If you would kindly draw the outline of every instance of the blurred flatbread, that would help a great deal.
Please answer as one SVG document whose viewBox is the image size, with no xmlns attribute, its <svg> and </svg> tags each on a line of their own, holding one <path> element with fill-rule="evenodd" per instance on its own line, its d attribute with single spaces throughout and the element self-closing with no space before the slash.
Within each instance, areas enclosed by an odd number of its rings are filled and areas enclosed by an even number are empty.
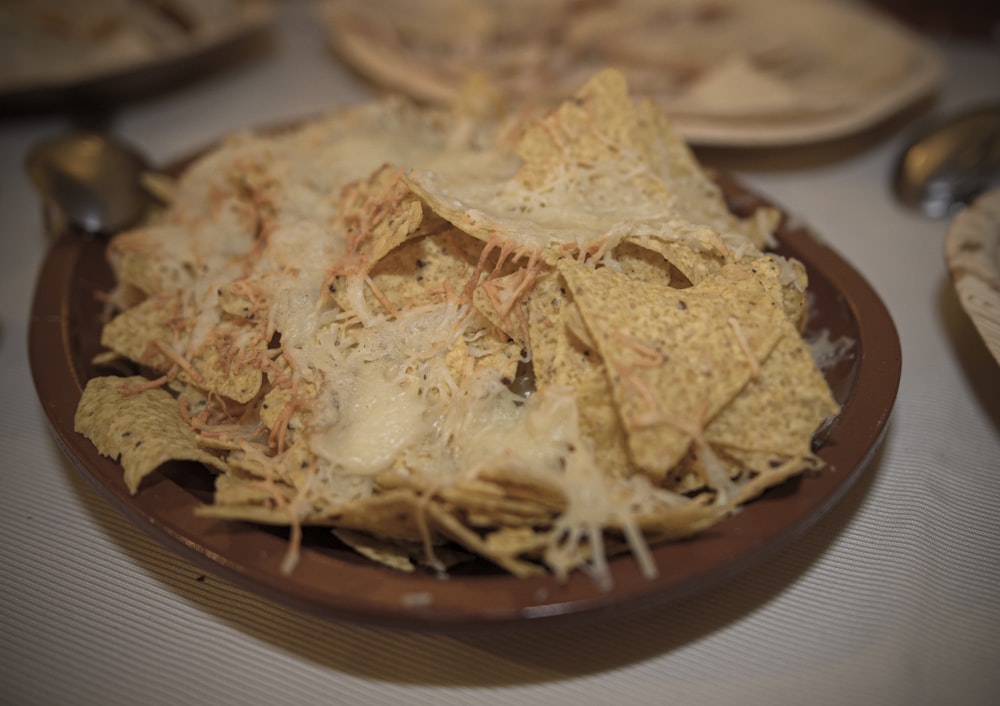
<svg viewBox="0 0 1000 706">
<path fill-rule="evenodd" d="M 426 101 L 450 103 L 471 80 L 483 81 L 512 104 L 565 98 L 582 78 L 610 65 L 624 72 L 634 92 L 651 96 L 667 110 L 685 139 L 702 144 L 789 144 L 835 137 L 867 127 L 933 90 L 943 75 L 940 59 L 922 40 L 888 18 L 858 2 L 827 0 L 616 0 L 595 3 L 482 0 L 432 0 L 415 12 L 402 0 L 329 0 L 325 14 L 333 48 L 339 55 L 377 83 Z"/>
<path fill-rule="evenodd" d="M 1000 363 L 1000 187 L 982 195 L 956 217 L 948 232 L 945 248 L 946 257 L 954 285 L 960 301 L 995 359 Z"/>
</svg>

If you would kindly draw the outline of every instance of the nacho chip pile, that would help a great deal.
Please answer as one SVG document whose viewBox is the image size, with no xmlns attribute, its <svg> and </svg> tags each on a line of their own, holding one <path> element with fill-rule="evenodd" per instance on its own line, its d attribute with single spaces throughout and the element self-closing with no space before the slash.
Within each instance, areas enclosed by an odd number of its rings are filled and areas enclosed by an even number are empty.
<svg viewBox="0 0 1000 706">
<path fill-rule="evenodd" d="M 342 111 L 288 133 L 235 135 L 192 166 L 178 182 L 174 202 L 156 223 L 115 237 L 107 251 L 119 283 L 109 297 L 118 312 L 103 329 L 104 358 L 127 358 L 143 375 L 93 379 L 81 399 L 76 425 L 104 454 L 121 460 L 130 491 L 167 459 L 199 460 L 217 473 L 215 502 L 199 510 L 208 515 L 291 527 L 287 571 L 294 568 L 303 525 L 326 526 L 361 554 L 401 570 L 446 567 L 477 555 L 518 576 L 584 570 L 607 582 L 607 556 L 630 550 L 648 576 L 656 573 L 648 545 L 700 532 L 775 484 L 819 463 L 809 447 L 814 430 L 839 410 L 803 341 L 806 275 L 800 264 L 764 252 L 779 215 L 768 208 L 738 219 L 659 110 L 647 101 L 634 102 L 619 72 L 597 74 L 566 104 L 509 118 L 473 112 L 467 100 L 453 110 L 421 109 L 395 99 Z"/>
</svg>

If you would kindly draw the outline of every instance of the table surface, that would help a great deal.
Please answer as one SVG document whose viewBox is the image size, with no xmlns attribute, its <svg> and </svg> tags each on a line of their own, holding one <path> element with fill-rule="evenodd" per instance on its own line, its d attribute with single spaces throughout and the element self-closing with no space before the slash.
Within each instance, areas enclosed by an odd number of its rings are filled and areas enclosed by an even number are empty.
<svg viewBox="0 0 1000 706">
<path fill-rule="evenodd" d="M 3 455 L 0 520 L 0 704 L 250 704 L 255 703 L 630 704 L 987 704 L 1000 692 L 1000 517 L 996 503 L 1000 455 L 1000 370 L 958 303 L 942 255 L 948 222 L 927 220 L 900 207 L 890 195 L 889 178 L 895 155 L 920 119 L 1000 97 L 1000 48 L 977 40 L 931 36 L 947 60 L 948 78 L 937 98 L 860 136 L 808 148 L 752 151 L 710 150 L 702 158 L 725 167 L 811 225 L 864 275 L 881 295 L 896 322 L 903 347 L 903 371 L 897 402 L 883 447 L 862 479 L 836 507 L 777 557 L 706 593 L 614 620 L 455 636 L 409 633 L 317 621 L 263 600 L 199 570 L 156 544 L 108 505 L 61 455 L 35 396 L 26 359 L 29 309 L 35 278 L 47 248 L 39 204 L 21 169 L 33 142 L 69 129 L 69 119 L 53 113 L 0 119 L 0 441 Z M 372 89 L 330 55 L 312 3 L 281 2 L 271 40 L 240 62 L 118 108 L 112 128 L 160 162 L 190 153 L 230 130 L 299 118 L 372 97 Z"/>
</svg>

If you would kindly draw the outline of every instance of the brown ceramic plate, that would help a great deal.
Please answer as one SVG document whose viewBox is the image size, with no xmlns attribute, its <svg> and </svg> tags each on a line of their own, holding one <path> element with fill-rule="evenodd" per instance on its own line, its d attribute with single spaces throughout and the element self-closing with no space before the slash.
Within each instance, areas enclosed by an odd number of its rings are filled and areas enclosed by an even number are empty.
<svg viewBox="0 0 1000 706">
<path fill-rule="evenodd" d="M 61 446 L 79 470 L 127 517 L 165 545 L 203 569 L 286 606 L 321 617 L 415 629 L 444 630 L 530 624 L 571 617 L 592 616 L 673 599 L 699 591 L 731 577 L 790 543 L 839 499 L 863 471 L 883 437 L 897 391 L 901 364 L 900 345 L 892 319 L 874 291 L 848 263 L 804 228 L 782 228 L 780 252 L 800 259 L 809 270 L 814 301 L 810 329 L 856 340 L 852 353 L 826 372 L 844 411 L 825 432 L 818 452 L 829 466 L 774 489 L 737 515 L 693 539 L 659 546 L 653 550 L 660 576 L 652 580 L 643 578 L 635 561 L 626 555 L 611 561 L 614 587 L 604 592 L 588 576 L 578 573 L 562 584 L 550 577 L 516 579 L 483 563 L 462 568 L 445 581 L 430 574 L 402 574 L 373 564 L 343 547 L 325 530 L 307 532 L 300 563 L 290 577 L 279 571 L 288 538 L 282 530 L 195 516 L 194 508 L 210 499 L 213 481 L 209 472 L 197 464 L 170 463 L 145 481 L 138 495 L 128 495 L 119 465 L 99 455 L 89 441 L 73 431 L 73 418 L 85 381 L 96 373 L 89 361 L 98 349 L 101 305 L 95 295 L 112 284 L 101 241 L 66 234 L 55 243 L 43 266 L 36 287 L 29 337 L 30 358 L 36 390 Z M 745 210 L 760 201 L 730 180 L 722 179 L 734 210 Z"/>
</svg>

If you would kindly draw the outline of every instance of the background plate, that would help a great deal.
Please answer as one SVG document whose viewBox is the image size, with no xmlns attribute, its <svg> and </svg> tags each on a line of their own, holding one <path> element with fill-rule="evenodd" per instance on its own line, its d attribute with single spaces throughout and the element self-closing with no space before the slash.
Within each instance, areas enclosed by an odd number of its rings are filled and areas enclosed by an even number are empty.
<svg viewBox="0 0 1000 706">
<path fill-rule="evenodd" d="M 673 115 L 672 122 L 685 139 L 695 145 L 707 147 L 780 147 L 811 144 L 847 137 L 867 130 L 933 95 L 945 76 L 945 68 L 939 55 L 929 44 L 917 44 L 913 62 L 905 72 L 882 91 L 845 109 L 786 116 L 776 115 L 727 119 L 722 117 Z"/>
<path fill-rule="evenodd" d="M 816 1 L 799 11 L 801 3 L 702 2 L 692 14 L 693 3 L 584 3 L 574 12 L 532 10 L 530 19 L 476 11 L 476 2 L 434 2 L 427 18 L 400 18 L 405 2 L 380 0 L 359 4 L 341 0 L 328 3 L 324 19 L 332 52 L 372 83 L 423 102 L 450 103 L 472 71 L 496 77 L 495 90 L 517 104 L 527 91 L 534 102 L 553 103 L 602 68 L 615 65 L 631 78 L 633 92 L 648 92 L 671 118 L 671 123 L 689 144 L 706 147 L 772 147 L 810 144 L 844 138 L 872 128 L 932 97 L 947 75 L 942 56 L 931 41 L 868 2 Z M 761 86 L 731 78 L 725 90 L 715 87 L 710 97 L 693 98 L 680 84 L 682 55 L 657 49 L 683 37 L 693 42 L 686 70 L 708 74 L 724 65 L 705 61 L 704 53 L 717 58 L 745 55 L 760 71 Z M 757 103 L 775 89 L 774 82 L 801 100 L 788 106 L 777 97 L 769 108 Z M 610 22 L 610 26 L 595 34 L 595 27 Z M 535 85 L 535 75 L 546 76 Z"/>
<path fill-rule="evenodd" d="M 970 205 L 958 213 L 948 231 L 945 243 L 945 256 L 959 300 L 979 332 L 994 358 L 1000 363 L 1000 187 L 982 194 Z"/>
<path fill-rule="evenodd" d="M 150 95 L 238 62 L 263 49 L 267 43 L 267 34 L 274 19 L 274 11 L 270 4 L 256 0 L 245 0 L 225 25 L 214 26 L 191 36 L 189 41 L 179 42 L 157 55 L 78 72 L 72 76 L 55 75 L 32 83 L 0 85 L 0 116 L 56 110 L 67 110 L 74 114 L 97 112 L 120 103 Z"/>
<path fill-rule="evenodd" d="M 611 560 L 613 588 L 604 592 L 587 576 L 577 572 L 562 584 L 550 577 L 513 578 L 483 562 L 459 569 L 444 581 L 428 573 L 404 574 L 374 565 L 338 543 L 326 529 L 306 531 L 300 563 L 290 577 L 279 570 L 287 545 L 287 531 L 195 516 L 194 507 L 211 500 L 212 475 L 198 464 L 169 463 L 145 480 L 140 493 L 130 496 L 123 482 L 121 466 L 99 455 L 90 442 L 73 431 L 73 418 L 85 381 L 96 373 L 89 361 L 99 349 L 101 304 L 95 294 L 112 285 L 102 241 L 71 234 L 61 236 L 48 255 L 37 282 L 29 333 L 29 355 L 37 394 L 61 446 L 75 465 L 127 518 L 192 563 L 250 591 L 300 611 L 327 618 L 414 629 L 447 630 L 528 624 L 639 607 L 688 595 L 729 578 L 785 546 L 836 502 L 864 470 L 883 437 L 898 387 L 901 363 L 900 345 L 894 324 L 876 293 L 848 263 L 803 228 L 781 228 L 781 253 L 800 259 L 808 268 L 813 302 L 810 329 L 856 340 L 852 353 L 826 373 L 844 412 L 826 431 L 818 453 L 829 465 L 771 490 L 736 515 L 692 539 L 658 546 L 652 550 L 660 576 L 646 580 L 631 556 Z M 728 178 L 720 178 L 734 211 L 746 212 L 761 201 Z"/>
</svg>

